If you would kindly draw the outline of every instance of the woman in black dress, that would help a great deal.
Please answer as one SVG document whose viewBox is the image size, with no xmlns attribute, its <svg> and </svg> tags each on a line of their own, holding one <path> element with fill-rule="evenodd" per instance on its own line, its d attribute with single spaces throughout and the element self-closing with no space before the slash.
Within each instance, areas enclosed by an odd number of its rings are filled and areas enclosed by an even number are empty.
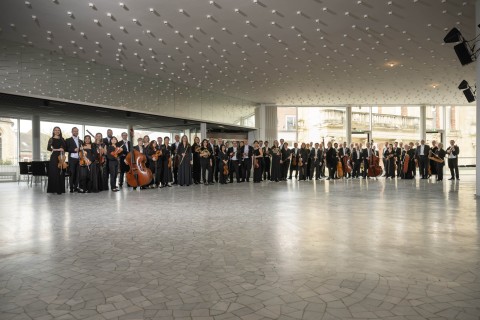
<svg viewBox="0 0 480 320">
<path fill-rule="evenodd" d="M 298 167 L 299 169 L 299 181 L 306 181 L 307 173 L 306 171 L 307 167 L 307 163 L 309 154 L 309 150 L 307 148 L 305 143 L 302 143 L 301 146 L 299 153 Z M 300 167 L 300 160 L 301 158 L 301 163 L 302 165 Z"/>
<path fill-rule="evenodd" d="M 169 137 L 164 137 L 163 142 L 164 140 L 164 143 L 161 148 L 162 152 L 161 170 L 162 172 L 161 177 L 162 181 L 162 186 L 165 187 L 171 187 L 172 177 L 172 154 L 171 149 L 169 143 Z"/>
<path fill-rule="evenodd" d="M 393 146 L 391 143 L 388 147 L 388 148 L 384 155 L 387 160 L 386 163 L 386 169 L 385 167 L 386 173 L 386 180 L 387 178 L 394 179 L 395 177 L 395 161 L 396 161 L 395 157 L 395 153 L 393 150 Z"/>
<path fill-rule="evenodd" d="M 192 154 L 192 147 L 189 145 L 187 136 L 184 135 L 181 140 L 181 143 L 179 144 L 177 153 L 180 157 L 180 161 L 178 171 L 178 184 L 181 186 L 189 186 L 192 182 L 192 165 L 193 161 Z"/>
<path fill-rule="evenodd" d="M 225 184 L 227 183 L 228 173 L 228 163 L 229 157 L 226 148 L 225 144 L 221 144 L 218 156 L 220 165 L 218 171 L 219 169 L 219 176 L 220 174 L 219 180 L 220 184 Z M 227 172 L 227 174 L 226 175 L 223 173 Z M 225 168 L 227 168 L 227 171 L 225 171 Z"/>
<path fill-rule="evenodd" d="M 108 171 L 106 157 L 106 151 L 107 147 L 103 141 L 103 137 L 101 133 L 97 133 L 95 136 L 95 144 L 97 148 L 97 155 L 98 177 L 98 186 L 100 191 L 104 190 L 108 190 Z"/>
<path fill-rule="evenodd" d="M 259 142 L 255 140 L 254 143 L 253 158 L 254 158 L 252 162 L 254 165 L 253 182 L 256 183 L 260 183 L 262 180 L 262 173 L 263 171 L 262 166 L 262 162 L 263 154 L 262 150 L 259 146 Z"/>
<path fill-rule="evenodd" d="M 279 182 L 281 178 L 281 169 L 282 169 L 280 161 L 281 159 L 281 151 L 279 145 L 279 143 L 276 139 L 273 144 L 273 146 L 271 150 L 271 158 L 272 156 L 271 165 L 271 181 Z"/>
<path fill-rule="evenodd" d="M 86 193 L 98 192 L 98 183 L 97 160 L 97 152 L 95 144 L 92 144 L 91 137 L 90 135 L 86 135 L 85 137 L 79 153 L 80 158 L 80 177 L 79 181 L 80 185 L 81 193 Z"/>
<path fill-rule="evenodd" d="M 213 177 L 211 154 L 208 146 L 209 142 L 207 139 L 204 139 L 201 144 L 200 151 L 199 156 L 200 154 L 200 162 L 202 175 L 203 183 L 208 186 L 210 180 L 211 182 Z M 206 172 L 208 169 L 208 178 Z"/>
<path fill-rule="evenodd" d="M 118 161 L 118 157 L 116 157 L 112 154 L 116 149 L 116 145 L 118 141 L 116 137 L 112 137 L 110 141 L 110 145 L 107 147 L 107 151 L 106 156 L 108 160 L 108 171 L 110 178 L 110 187 L 113 192 L 116 192 L 120 190 L 117 187 L 116 182 L 118 171 L 119 164 Z"/>
<path fill-rule="evenodd" d="M 195 184 L 199 184 L 201 179 L 201 174 L 200 153 L 200 147 L 201 149 L 200 141 L 199 137 L 194 137 L 194 142 L 192 146 L 193 158 L 193 166 L 192 170 L 193 180 Z"/>
<path fill-rule="evenodd" d="M 57 127 L 54 127 L 52 135 L 48 142 L 47 150 L 52 152 L 49 163 L 48 172 L 48 182 L 47 193 L 55 193 L 60 194 L 65 193 L 65 169 L 58 168 L 58 157 L 63 153 L 66 148 L 66 143 L 62 136 L 61 128 Z"/>
<path fill-rule="evenodd" d="M 159 187 L 161 182 L 160 179 L 161 167 L 160 163 L 161 155 L 158 153 L 161 151 L 156 140 L 152 140 L 149 144 L 147 148 L 147 153 L 146 155 L 148 160 L 149 166 L 148 166 L 152 172 L 154 178 L 150 184 L 151 189 L 152 188 Z"/>
</svg>

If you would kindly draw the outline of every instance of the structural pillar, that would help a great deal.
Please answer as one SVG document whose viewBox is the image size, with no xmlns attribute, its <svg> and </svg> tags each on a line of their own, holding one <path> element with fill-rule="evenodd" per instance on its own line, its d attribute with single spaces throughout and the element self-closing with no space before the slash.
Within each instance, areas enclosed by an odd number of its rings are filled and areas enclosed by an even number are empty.
<svg viewBox="0 0 480 320">
<path fill-rule="evenodd" d="M 426 140 L 426 107 L 427 106 L 423 105 L 421 106 L 420 107 L 419 126 L 419 140 Z"/>
<path fill-rule="evenodd" d="M 345 121 L 344 125 L 345 133 L 345 140 L 349 146 L 352 140 L 352 108 L 351 106 L 347 106 L 345 109 Z"/>
<path fill-rule="evenodd" d="M 207 124 L 203 122 L 201 123 L 200 124 L 200 134 L 201 140 L 206 139 L 207 139 Z"/>
<path fill-rule="evenodd" d="M 32 118 L 32 160 L 35 161 L 41 161 L 41 154 L 40 150 L 41 146 L 40 137 L 40 116 L 38 115 L 33 115 Z"/>
<path fill-rule="evenodd" d="M 277 107 L 263 104 L 255 109 L 255 124 L 258 129 L 256 130 L 255 139 L 266 141 L 270 141 L 269 142 L 270 147 L 273 143 L 273 141 L 277 139 Z"/>
<path fill-rule="evenodd" d="M 476 146 L 475 144 L 476 150 L 476 195 L 477 199 L 480 198 L 480 171 L 478 166 L 480 165 L 480 112 L 479 110 L 480 106 L 480 102 L 477 95 L 476 104 L 477 108 L 476 113 Z M 480 22 L 480 0 L 476 0 L 475 5 L 476 18 L 476 22 L 474 27 L 476 31 L 477 36 L 480 35 L 480 30 L 477 26 Z M 480 64 L 476 61 L 476 83 L 479 84 L 480 82 Z"/>
</svg>

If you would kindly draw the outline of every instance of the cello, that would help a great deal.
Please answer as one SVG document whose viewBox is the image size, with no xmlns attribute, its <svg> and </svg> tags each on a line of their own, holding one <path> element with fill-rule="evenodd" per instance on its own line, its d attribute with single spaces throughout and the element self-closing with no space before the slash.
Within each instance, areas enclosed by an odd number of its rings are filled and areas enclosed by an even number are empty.
<svg viewBox="0 0 480 320">
<path fill-rule="evenodd" d="M 372 148 L 371 150 L 371 155 L 369 158 L 369 163 L 368 172 L 367 170 L 368 177 L 373 177 L 375 178 L 382 175 L 383 170 L 379 164 L 379 157 L 375 155 L 375 152 Z"/>
<path fill-rule="evenodd" d="M 145 186 L 149 184 L 153 178 L 152 173 L 150 169 L 146 167 L 146 156 L 133 148 L 127 155 L 125 159 L 125 163 L 130 167 L 129 171 L 126 174 L 128 184 L 133 187 Z M 130 142 L 133 146 L 133 133 L 134 135 L 133 126 L 130 129 Z"/>
</svg>

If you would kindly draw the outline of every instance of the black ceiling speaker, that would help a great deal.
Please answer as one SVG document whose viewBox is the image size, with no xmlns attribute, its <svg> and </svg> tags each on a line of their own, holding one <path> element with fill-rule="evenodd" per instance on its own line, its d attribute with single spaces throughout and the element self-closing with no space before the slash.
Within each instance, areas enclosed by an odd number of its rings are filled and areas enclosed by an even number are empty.
<svg viewBox="0 0 480 320">
<path fill-rule="evenodd" d="M 454 48 L 458 58 L 463 66 L 471 63 L 475 60 L 473 60 L 471 51 L 469 47 L 468 46 L 467 42 L 462 42 L 462 43 L 455 45 Z"/>
<path fill-rule="evenodd" d="M 462 37 L 461 32 L 456 28 L 452 28 L 444 38 L 444 42 L 447 43 L 454 43 L 462 41 Z"/>
<path fill-rule="evenodd" d="M 469 87 L 468 89 L 464 90 L 463 91 L 464 94 L 468 102 L 470 103 L 475 101 L 475 97 L 473 93 Z"/>
<path fill-rule="evenodd" d="M 464 80 L 459 84 L 458 89 L 460 89 L 461 90 L 469 88 L 469 85 L 467 81 L 465 80 Z"/>
</svg>

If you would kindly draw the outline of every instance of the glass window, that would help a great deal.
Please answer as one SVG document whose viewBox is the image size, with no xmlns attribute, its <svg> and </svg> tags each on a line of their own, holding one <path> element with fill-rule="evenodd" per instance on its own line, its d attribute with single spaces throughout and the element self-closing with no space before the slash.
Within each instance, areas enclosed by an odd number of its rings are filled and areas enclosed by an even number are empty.
<svg viewBox="0 0 480 320">
<path fill-rule="evenodd" d="M 476 106 L 446 106 L 446 119 L 447 117 L 446 127 L 445 150 L 449 145 L 449 141 L 454 140 L 456 145 L 458 145 L 460 152 L 458 160 L 460 166 L 465 165 L 472 165 L 476 164 Z"/>
<path fill-rule="evenodd" d="M 30 120 L 25 120 L 21 119 L 20 122 L 19 135 L 20 133 L 20 146 L 19 150 L 20 154 L 20 161 L 32 161 L 33 158 L 32 153 L 33 152 L 32 147 L 32 121 Z"/>
</svg>

